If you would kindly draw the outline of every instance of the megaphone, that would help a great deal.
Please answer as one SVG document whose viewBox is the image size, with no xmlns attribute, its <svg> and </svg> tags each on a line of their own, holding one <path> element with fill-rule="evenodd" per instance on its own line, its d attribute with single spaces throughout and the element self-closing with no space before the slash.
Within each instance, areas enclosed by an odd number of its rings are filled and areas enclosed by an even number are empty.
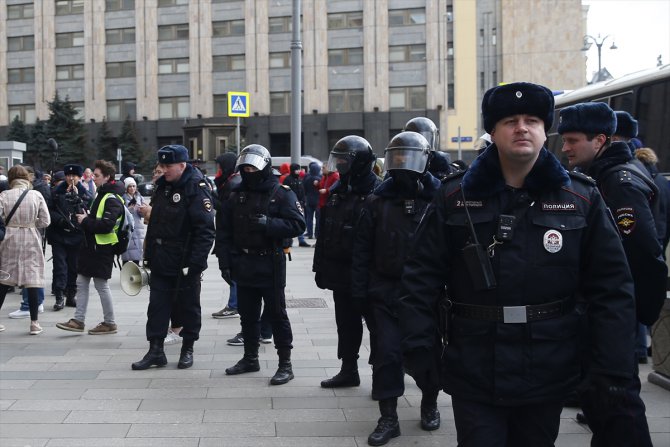
<svg viewBox="0 0 670 447">
<path fill-rule="evenodd" d="M 139 266 L 133 262 L 127 262 L 121 269 L 120 279 L 121 287 L 124 293 L 131 296 L 138 295 L 143 287 L 149 285 L 150 276 L 150 272 L 148 269 Z"/>
</svg>

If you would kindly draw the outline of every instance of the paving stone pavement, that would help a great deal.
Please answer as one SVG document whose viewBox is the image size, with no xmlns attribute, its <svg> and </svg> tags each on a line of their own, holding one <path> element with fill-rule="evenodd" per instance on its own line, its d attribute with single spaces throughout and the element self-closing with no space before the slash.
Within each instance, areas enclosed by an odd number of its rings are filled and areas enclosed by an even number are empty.
<svg viewBox="0 0 670 447">
<path fill-rule="evenodd" d="M 375 427 L 378 416 L 377 404 L 370 399 L 371 374 L 366 362 L 370 344 L 366 334 L 359 364 L 362 380 L 361 387 L 332 390 L 320 388 L 319 382 L 340 370 L 336 354 L 336 332 L 332 294 L 316 288 L 310 268 L 314 249 L 293 247 L 293 261 L 288 263 L 288 285 L 285 292 L 290 306 L 325 303 L 325 308 L 289 307 L 289 313 L 294 334 L 293 365 L 296 379 L 283 386 L 269 386 L 269 379 L 277 368 L 277 357 L 272 345 L 261 345 L 261 371 L 229 378 L 223 371 L 241 358 L 243 348 L 228 346 L 225 341 L 240 330 L 239 318 L 216 320 L 209 315 L 223 307 L 229 289 L 219 275 L 216 259 L 212 256 L 202 286 L 202 328 L 200 340 L 195 345 L 195 365 L 189 370 L 176 369 L 180 345 L 166 346 L 169 364 L 164 368 L 133 372 L 129 365 L 143 356 L 148 346 L 144 333 L 148 292 L 145 288 L 138 296 L 129 297 L 120 290 L 118 268 L 110 281 L 119 333 L 99 336 L 71 333 L 57 329 L 55 324 L 72 318 L 73 308 L 52 312 L 54 297 L 47 294 L 44 313 L 39 316 L 45 332 L 35 337 L 28 334 L 29 320 L 10 320 L 6 314 L 18 308 L 20 294 L 9 294 L 1 312 L 0 321 L 7 329 L 0 336 L 0 445 L 4 447 L 71 447 L 86 446 L 107 447 L 156 446 L 187 447 L 354 447 L 367 445 L 366 438 Z M 388 446 L 457 446 L 449 395 L 442 393 L 439 400 L 443 426 L 430 434 L 419 428 L 420 391 L 408 376 L 405 396 L 398 401 L 402 436 L 391 441 Z M 651 366 L 642 364 L 640 375 L 650 428 L 655 446 L 670 446 L 670 392 L 646 381 Z M 589 430 L 575 421 L 576 409 L 563 410 L 557 446 L 589 446 Z M 91 329 L 101 320 L 102 310 L 92 287 L 86 324 Z M 47 283 L 51 283 L 51 262 L 47 266 Z"/>
</svg>

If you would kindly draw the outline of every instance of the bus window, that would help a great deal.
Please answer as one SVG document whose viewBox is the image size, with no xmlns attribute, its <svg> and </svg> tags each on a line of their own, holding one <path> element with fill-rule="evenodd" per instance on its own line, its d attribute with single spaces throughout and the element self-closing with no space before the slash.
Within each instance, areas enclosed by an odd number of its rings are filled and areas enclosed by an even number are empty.
<svg viewBox="0 0 670 447">
<path fill-rule="evenodd" d="M 634 102 L 634 98 L 632 92 L 626 92 L 626 93 L 614 96 L 611 97 L 609 106 L 616 111 L 626 111 L 634 115 L 634 108 L 633 110 Z"/>
<path fill-rule="evenodd" d="M 639 91 L 636 114 L 635 116 L 639 124 L 639 132 L 638 137 L 644 145 L 650 147 L 655 150 L 659 157 L 659 168 L 662 172 L 670 170 L 670 126 L 667 125 L 670 123 L 670 80 L 664 80 L 664 81 L 640 87 Z"/>
</svg>

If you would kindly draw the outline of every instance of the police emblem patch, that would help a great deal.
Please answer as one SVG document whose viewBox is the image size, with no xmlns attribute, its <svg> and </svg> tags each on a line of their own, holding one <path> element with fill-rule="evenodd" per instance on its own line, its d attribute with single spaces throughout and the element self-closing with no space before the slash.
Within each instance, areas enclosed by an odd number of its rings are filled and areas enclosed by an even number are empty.
<svg viewBox="0 0 670 447">
<path fill-rule="evenodd" d="M 543 239 L 543 244 L 546 251 L 550 253 L 555 253 L 561 250 L 562 246 L 562 235 L 559 231 L 551 229 L 545 232 Z"/>
<path fill-rule="evenodd" d="M 181 199 L 181 195 L 178 193 L 174 193 L 172 197 L 172 201 L 175 203 L 178 203 Z"/>
<path fill-rule="evenodd" d="M 619 230 L 622 234 L 628 235 L 632 233 L 636 225 L 636 219 L 633 207 L 625 207 L 617 209 L 615 215 L 615 219 L 617 226 Z"/>
<path fill-rule="evenodd" d="M 210 199 L 209 198 L 205 198 L 204 200 L 203 198 L 203 203 L 204 207 L 207 212 L 211 212 L 212 208 L 212 203 Z"/>
<path fill-rule="evenodd" d="M 304 211 L 299 201 L 296 201 L 296 206 L 301 214 L 304 215 Z"/>
</svg>

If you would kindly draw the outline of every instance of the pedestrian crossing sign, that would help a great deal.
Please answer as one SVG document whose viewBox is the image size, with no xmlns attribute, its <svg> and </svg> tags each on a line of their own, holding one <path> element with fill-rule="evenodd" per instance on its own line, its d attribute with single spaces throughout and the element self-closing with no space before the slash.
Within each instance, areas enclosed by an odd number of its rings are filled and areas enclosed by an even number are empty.
<svg viewBox="0 0 670 447">
<path fill-rule="evenodd" d="M 228 92 L 228 115 L 231 117 L 249 117 L 249 92 Z"/>
</svg>

